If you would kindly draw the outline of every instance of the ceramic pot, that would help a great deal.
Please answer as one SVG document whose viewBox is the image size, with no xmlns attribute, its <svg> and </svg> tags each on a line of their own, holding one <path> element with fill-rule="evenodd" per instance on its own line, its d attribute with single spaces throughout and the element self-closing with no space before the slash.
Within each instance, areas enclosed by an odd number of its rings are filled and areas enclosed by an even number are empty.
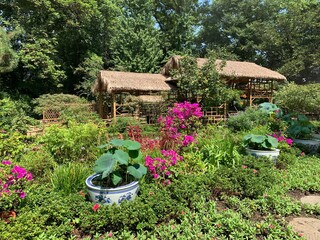
<svg viewBox="0 0 320 240">
<path fill-rule="evenodd" d="M 280 153 L 280 151 L 279 149 L 271 150 L 256 150 L 247 148 L 246 150 L 247 154 L 248 154 L 258 157 L 267 157 L 275 162 L 278 157 Z"/>
<path fill-rule="evenodd" d="M 102 175 L 100 174 L 93 174 L 86 179 L 86 185 L 89 196 L 89 199 L 93 202 L 103 204 L 114 204 L 112 203 L 119 204 L 125 200 L 131 201 L 135 199 L 139 190 L 139 182 L 137 181 L 132 182 L 126 185 L 121 186 L 114 188 L 109 188 L 103 187 L 96 185 L 93 184 L 93 180 L 100 177 Z"/>
</svg>

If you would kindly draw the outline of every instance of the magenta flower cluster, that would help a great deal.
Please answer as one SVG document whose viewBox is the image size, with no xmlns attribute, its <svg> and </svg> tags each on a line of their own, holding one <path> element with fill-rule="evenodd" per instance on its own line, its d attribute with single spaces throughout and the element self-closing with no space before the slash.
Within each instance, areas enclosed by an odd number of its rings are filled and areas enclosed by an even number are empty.
<svg viewBox="0 0 320 240">
<path fill-rule="evenodd" d="M 33 178 L 32 174 L 22 167 L 16 165 L 12 167 L 12 163 L 7 160 L 2 160 L 0 167 L 0 210 L 9 209 L 13 208 L 15 206 L 19 203 L 19 199 L 22 199 L 26 197 L 26 193 L 24 191 L 25 186 L 26 182 L 31 181 Z"/>
<path fill-rule="evenodd" d="M 283 134 L 282 132 L 274 132 L 274 133 L 269 136 L 271 136 L 277 139 L 279 143 L 284 143 L 284 142 L 288 144 L 290 147 L 293 143 L 293 140 L 289 138 L 286 138 Z"/>
<path fill-rule="evenodd" d="M 163 184 L 166 185 L 170 185 L 171 183 L 170 177 L 171 177 L 174 170 L 171 168 L 174 166 L 179 162 L 177 161 L 182 161 L 183 157 L 179 155 L 176 151 L 172 150 L 163 150 L 161 151 L 162 157 L 150 158 L 152 157 L 148 156 L 145 159 L 145 164 L 153 176 L 154 179 L 160 179 Z"/>
<path fill-rule="evenodd" d="M 190 103 L 186 101 L 182 103 L 175 103 L 173 107 L 168 109 L 168 114 L 164 117 L 160 117 L 158 120 L 161 126 L 161 137 L 160 146 L 165 149 L 172 149 L 178 146 L 187 146 L 192 143 L 195 139 L 195 128 L 196 124 L 199 124 L 199 120 L 203 115 L 200 105 L 197 103 Z"/>
</svg>

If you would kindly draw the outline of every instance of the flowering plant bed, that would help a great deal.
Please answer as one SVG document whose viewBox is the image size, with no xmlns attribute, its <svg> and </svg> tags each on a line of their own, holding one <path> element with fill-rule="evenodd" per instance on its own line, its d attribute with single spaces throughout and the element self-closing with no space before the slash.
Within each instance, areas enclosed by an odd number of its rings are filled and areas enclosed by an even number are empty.
<svg viewBox="0 0 320 240">
<path fill-rule="evenodd" d="M 32 173 L 28 172 L 23 168 L 17 165 L 13 165 L 9 160 L 3 160 L 0 165 L 0 211 L 11 210 L 18 206 L 21 200 L 26 197 L 26 193 L 24 190 L 26 186 L 27 182 L 32 181 Z"/>
</svg>

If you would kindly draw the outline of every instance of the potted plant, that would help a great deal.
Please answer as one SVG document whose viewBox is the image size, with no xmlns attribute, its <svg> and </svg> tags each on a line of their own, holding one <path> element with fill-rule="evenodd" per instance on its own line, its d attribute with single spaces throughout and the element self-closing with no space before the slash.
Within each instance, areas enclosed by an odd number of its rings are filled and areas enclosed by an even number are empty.
<svg viewBox="0 0 320 240">
<path fill-rule="evenodd" d="M 313 139 L 314 127 L 313 125 L 305 115 L 300 115 L 300 114 L 295 117 L 293 117 L 290 115 L 286 116 L 286 121 L 288 122 L 289 126 L 287 130 L 287 132 L 288 136 L 292 138 L 294 143 L 299 147 L 308 152 L 313 153 L 317 152 L 318 147 L 319 149 L 320 142 L 319 140 Z"/>
<path fill-rule="evenodd" d="M 278 140 L 275 138 L 271 136 L 267 135 L 259 135 L 249 134 L 244 137 L 243 142 L 247 153 L 257 157 L 261 157 L 264 156 L 269 158 L 273 160 L 276 160 L 279 155 L 280 151 L 281 150 L 277 149 L 278 145 Z"/>
<path fill-rule="evenodd" d="M 124 200 L 134 200 L 139 189 L 139 185 L 138 180 L 142 178 L 147 172 L 147 168 L 142 163 L 143 158 L 140 149 L 140 143 L 130 140 L 115 139 L 106 144 L 98 147 L 102 150 L 102 154 L 96 161 L 94 168 L 95 173 L 86 179 L 86 184 L 89 195 L 90 201 L 106 204 L 112 204 L 114 203 L 119 204 Z"/>
</svg>

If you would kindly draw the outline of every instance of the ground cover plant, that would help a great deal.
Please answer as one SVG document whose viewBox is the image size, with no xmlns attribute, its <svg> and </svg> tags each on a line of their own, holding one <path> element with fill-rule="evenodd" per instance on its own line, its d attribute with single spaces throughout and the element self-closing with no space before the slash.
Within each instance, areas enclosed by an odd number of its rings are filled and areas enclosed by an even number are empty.
<svg viewBox="0 0 320 240">
<path fill-rule="evenodd" d="M 295 147 L 290 139 L 283 132 L 273 131 L 271 125 L 261 125 L 255 122 L 255 127 L 249 130 L 240 126 L 237 130 L 230 126 L 204 126 L 200 124 L 201 114 L 201 106 L 184 102 L 175 105 L 168 110 L 168 114 L 160 119 L 160 125 L 151 136 L 143 134 L 145 127 L 136 124 L 127 126 L 127 134 L 121 135 L 125 139 L 130 139 L 141 143 L 141 151 L 148 172 L 140 181 L 140 191 L 134 202 L 125 201 L 118 206 L 114 205 L 108 206 L 90 202 L 86 193 L 84 181 L 93 171 L 94 164 L 100 153 L 96 147 L 109 140 L 108 129 L 105 125 L 79 123 L 75 125 L 49 127 L 43 136 L 27 138 L 21 133 L 2 131 L 3 144 L 1 155 L 2 166 L 0 171 L 1 189 L 0 199 L 16 199 L 0 206 L 0 230 L 2 239 L 238 239 L 301 239 L 301 237 L 288 226 L 288 220 L 294 216 L 320 216 L 320 208 L 301 204 L 295 196 L 320 192 L 320 155 L 308 155 Z M 278 141 L 281 152 L 276 164 L 267 158 L 257 158 L 246 155 L 242 143 L 243 137 L 250 133 L 273 137 Z M 17 189 L 13 189 L 14 195 L 9 195 L 4 184 L 10 176 L 9 170 L 19 178 L 33 179 Z M 112 135 L 116 135 L 117 123 L 113 124 Z M 19 171 L 11 171 L 9 167 L 19 166 Z M 9 169 L 4 175 L 4 167 Z"/>
</svg>

